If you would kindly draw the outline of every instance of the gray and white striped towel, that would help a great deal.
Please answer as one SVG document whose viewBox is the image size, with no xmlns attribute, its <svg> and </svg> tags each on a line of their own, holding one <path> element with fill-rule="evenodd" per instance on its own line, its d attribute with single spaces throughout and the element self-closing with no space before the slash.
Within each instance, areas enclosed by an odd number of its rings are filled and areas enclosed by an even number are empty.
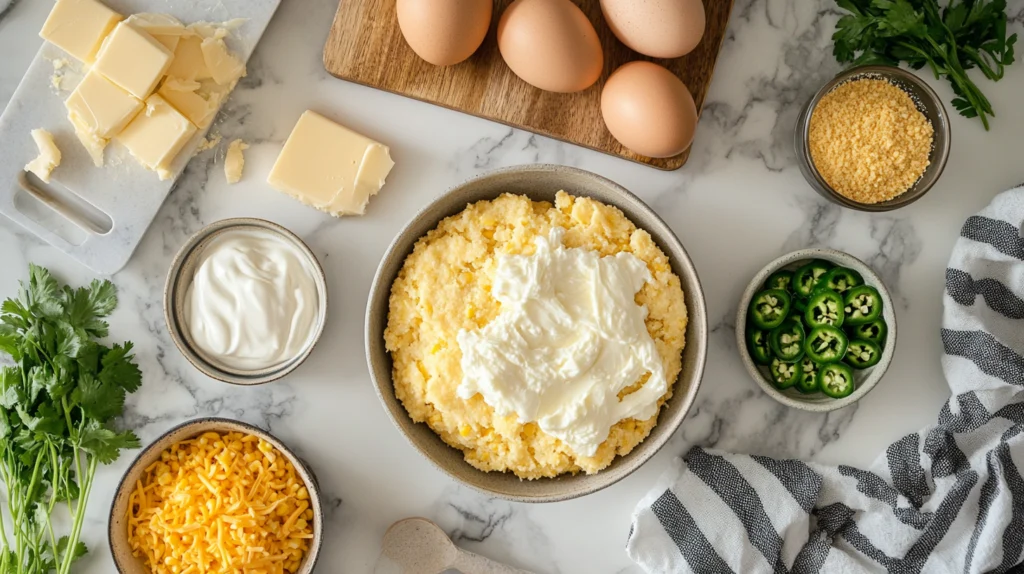
<svg viewBox="0 0 1024 574">
<path fill-rule="evenodd" d="M 942 337 L 945 353 L 941 361 L 953 396 L 940 412 L 937 424 L 894 442 L 869 470 L 729 454 L 694 447 L 638 505 L 627 545 L 628 555 L 649 573 L 874 572 L 904 573 L 933 572 L 1024 572 L 1024 477 L 1024 256 L 1024 187 L 999 195 L 989 207 L 966 221 L 947 268 Z"/>
</svg>

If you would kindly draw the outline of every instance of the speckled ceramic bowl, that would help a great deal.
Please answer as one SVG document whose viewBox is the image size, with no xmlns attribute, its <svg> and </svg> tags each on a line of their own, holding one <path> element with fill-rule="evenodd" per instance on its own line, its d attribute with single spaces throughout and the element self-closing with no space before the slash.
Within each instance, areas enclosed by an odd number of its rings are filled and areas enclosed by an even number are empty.
<svg viewBox="0 0 1024 574">
<path fill-rule="evenodd" d="M 894 66 L 872 65 L 852 68 L 841 73 L 827 83 L 805 104 L 797 121 L 795 140 L 799 167 L 807 182 L 823 197 L 842 206 L 862 211 L 875 212 L 889 211 L 903 207 L 921 198 L 938 180 L 944 170 L 950 152 L 951 140 L 951 131 L 948 118 L 942 101 L 930 86 L 913 73 Z M 919 180 L 909 190 L 890 200 L 873 204 L 865 204 L 854 201 L 833 190 L 820 174 L 815 166 L 809 150 L 809 137 L 810 119 L 818 102 L 827 94 L 843 83 L 862 78 L 873 78 L 884 79 L 905 91 L 933 126 L 934 132 L 930 163 Z"/>
<path fill-rule="evenodd" d="M 770 262 L 753 277 L 740 300 L 736 318 L 736 339 L 738 352 L 749 374 L 765 393 L 781 403 L 794 408 L 815 412 L 828 412 L 842 408 L 858 401 L 874 388 L 884 375 L 892 359 L 896 345 L 897 329 L 896 316 L 888 289 L 874 271 L 862 261 L 846 253 L 829 249 L 812 248 L 795 251 Z M 854 370 L 857 387 L 851 395 L 840 399 L 831 398 L 822 393 L 802 394 L 794 388 L 779 390 L 772 384 L 767 368 L 756 365 L 751 358 L 747 349 L 746 330 L 748 307 L 755 294 L 763 289 L 765 281 L 774 272 L 783 269 L 794 270 L 813 259 L 826 260 L 836 265 L 852 269 L 861 274 L 866 284 L 876 288 L 883 301 L 883 315 L 889 330 L 880 362 L 874 366 L 863 370 Z"/>
<path fill-rule="evenodd" d="M 310 574 L 314 570 L 323 541 L 323 527 L 324 515 L 318 483 L 315 476 L 306 463 L 298 457 L 273 435 L 257 427 L 234 420 L 219 418 L 202 418 L 188 421 L 169 430 L 140 452 L 124 474 L 115 492 L 108 521 L 108 540 L 117 571 L 121 574 L 145 574 L 149 572 L 141 558 L 133 556 L 128 540 L 128 515 L 131 494 L 147 467 L 158 460 L 162 452 L 177 442 L 193 438 L 206 432 L 237 432 L 254 435 L 269 443 L 290 461 L 307 488 L 310 507 L 313 511 L 313 537 L 310 541 L 310 546 L 296 574 Z"/>
<path fill-rule="evenodd" d="M 169 333 L 178 349 L 193 366 L 211 378 L 236 385 L 257 385 L 277 380 L 296 369 L 309 356 L 319 339 L 326 323 L 328 303 L 326 278 L 322 267 L 313 252 L 298 236 L 281 226 L 269 221 L 253 218 L 236 218 L 217 221 L 203 228 L 188 239 L 174 258 L 167 276 L 164 292 L 164 314 Z M 195 345 L 189 332 L 185 309 L 185 301 L 188 288 L 201 262 L 204 249 L 219 234 L 248 228 L 270 233 L 295 246 L 304 257 L 306 265 L 314 281 L 318 297 L 318 313 L 313 332 L 298 355 L 278 364 L 258 370 L 244 370 L 233 368 L 209 356 Z"/>
<path fill-rule="evenodd" d="M 547 502 L 565 500 L 589 494 L 611 485 L 633 472 L 654 455 L 670 438 L 682 422 L 696 395 L 704 369 L 707 350 L 707 321 L 704 295 L 694 267 L 683 246 L 668 226 L 640 199 L 610 180 L 578 169 L 553 165 L 526 165 L 499 170 L 466 182 L 443 195 L 414 217 L 391 244 L 380 265 L 371 288 L 366 314 L 365 344 L 370 373 L 381 401 L 395 425 L 416 449 L 439 469 L 458 481 L 490 495 L 521 502 Z M 637 226 L 648 231 L 670 260 L 673 270 L 681 279 L 689 318 L 682 360 L 682 371 L 677 380 L 673 397 L 660 411 L 658 423 L 649 436 L 628 455 L 618 458 L 607 468 L 593 475 L 562 476 L 554 479 L 522 480 L 511 473 L 483 472 L 465 463 L 462 452 L 447 445 L 427 425 L 414 423 L 394 393 L 391 358 L 385 347 L 383 334 L 386 326 L 391 285 L 416 241 L 446 217 L 460 212 L 471 202 L 494 199 L 503 193 L 524 194 L 535 200 L 552 200 L 559 189 L 578 196 L 586 196 L 617 207 Z"/>
</svg>

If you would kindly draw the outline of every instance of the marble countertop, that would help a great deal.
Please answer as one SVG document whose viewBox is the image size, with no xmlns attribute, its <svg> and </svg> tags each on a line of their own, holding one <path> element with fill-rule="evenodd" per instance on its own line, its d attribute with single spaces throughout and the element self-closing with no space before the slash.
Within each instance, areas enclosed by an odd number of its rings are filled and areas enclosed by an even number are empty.
<svg viewBox="0 0 1024 574">
<path fill-rule="evenodd" d="M 403 517 L 421 515 L 439 522 L 462 547 L 539 573 L 636 572 L 623 550 L 634 505 L 672 460 L 696 444 L 743 452 L 866 466 L 891 440 L 932 422 L 949 392 L 940 370 L 939 324 L 945 264 L 962 222 L 1000 192 L 1024 180 L 1020 154 L 1024 115 L 1024 63 L 1014 65 L 1000 84 L 981 83 L 1000 116 L 987 134 L 977 120 L 952 117 L 953 150 L 943 179 L 921 201 L 896 212 L 869 216 L 822 201 L 805 183 L 795 165 L 790 136 L 801 103 L 839 69 L 830 53 L 830 36 L 839 14 L 832 1 L 737 0 L 689 163 L 677 172 L 664 172 L 332 78 L 322 68 L 321 51 L 337 0 L 285 0 L 250 63 L 248 72 L 214 127 L 227 140 L 240 137 L 251 143 L 243 182 L 229 187 L 223 180 L 222 149 L 195 157 L 127 266 L 113 277 L 122 298 L 110 330 L 117 338 L 134 340 L 144 376 L 143 388 L 129 398 L 125 423 L 136 430 L 145 444 L 183 419 L 213 415 L 237 418 L 268 428 L 312 463 L 325 493 L 328 515 L 321 572 L 371 572 L 385 527 Z M 691 254 L 706 291 L 711 330 L 707 370 L 695 406 L 670 444 L 637 472 L 611 488 L 581 499 L 548 505 L 515 504 L 485 497 L 450 481 L 413 450 L 390 424 L 373 391 L 363 355 L 362 318 L 372 274 L 390 239 L 419 208 L 454 184 L 497 167 L 536 162 L 568 164 L 607 176 L 637 193 L 668 221 Z M 202 376 L 177 352 L 165 328 L 160 298 L 170 260 L 187 236 L 214 220 L 240 216 L 266 217 L 295 231 L 311 245 L 327 270 L 332 312 L 322 340 L 310 359 L 287 379 L 257 388 L 234 388 Z M 736 355 L 733 321 L 736 303 L 748 280 L 768 259 L 806 246 L 829 246 L 859 256 L 880 273 L 896 297 L 900 334 L 894 363 L 882 383 L 857 405 L 826 415 L 797 412 L 772 401 L 750 381 Z M 317 109 L 390 146 L 397 166 L 364 217 L 339 220 L 320 214 L 270 189 L 264 178 L 300 112 Z M 36 35 L 51 4 L 40 0 L 0 0 L 0 106 L 5 106 L 41 41 Z M 48 267 L 72 285 L 89 281 L 93 273 L 4 219 L 0 224 L 0 294 L 13 294 L 30 261 Z M 114 570 L 106 546 L 106 518 L 113 489 L 132 454 L 101 470 L 90 503 L 84 539 L 92 550 L 79 571 L 100 573 Z M 1023 31 L 1024 3 L 1011 3 L 1014 31 Z M 927 78 L 947 104 L 952 95 L 948 84 Z"/>
</svg>

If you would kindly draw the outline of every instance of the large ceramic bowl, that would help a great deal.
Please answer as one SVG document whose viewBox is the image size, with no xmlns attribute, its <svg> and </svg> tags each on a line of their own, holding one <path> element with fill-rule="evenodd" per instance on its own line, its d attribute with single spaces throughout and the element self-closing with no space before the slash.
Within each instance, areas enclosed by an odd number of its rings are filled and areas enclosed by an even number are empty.
<svg viewBox="0 0 1024 574">
<path fill-rule="evenodd" d="M 793 408 L 814 412 L 828 412 L 845 407 L 858 401 L 874 388 L 883 377 L 894 356 L 897 333 L 897 322 L 890 293 L 878 275 L 865 263 L 852 255 L 831 249 L 810 248 L 791 252 L 769 263 L 754 276 L 741 298 L 736 317 L 736 338 L 738 352 L 749 374 L 763 391 L 779 402 Z M 748 308 L 754 295 L 763 289 L 765 282 L 770 275 L 782 269 L 794 270 L 814 259 L 822 259 L 835 265 L 855 270 L 863 277 L 865 283 L 877 289 L 883 301 L 882 317 L 888 326 L 888 333 L 879 363 L 867 369 L 854 371 L 856 387 L 853 393 L 841 399 L 832 398 L 822 393 L 802 394 L 794 388 L 779 390 L 771 381 L 767 368 L 756 365 L 747 350 L 746 327 Z"/>
<path fill-rule="evenodd" d="M 306 464 L 273 435 L 257 427 L 234 420 L 219 418 L 201 418 L 188 421 L 169 430 L 144 449 L 129 466 L 117 488 L 111 507 L 108 524 L 108 538 L 111 551 L 118 572 L 122 574 L 144 574 L 149 571 L 141 558 L 133 556 L 128 540 L 128 525 L 127 516 L 132 492 L 148 467 L 159 459 L 164 450 L 181 441 L 193 438 L 207 432 L 237 432 L 256 436 L 270 444 L 291 462 L 309 492 L 309 506 L 313 511 L 312 529 L 313 538 L 296 574 L 312 574 L 323 542 L 323 528 L 324 514 L 316 477 Z"/>
<path fill-rule="evenodd" d="M 380 399 L 393 422 L 414 447 L 438 468 L 459 482 L 491 495 L 520 502 L 549 502 L 579 497 L 612 485 L 638 468 L 663 446 L 682 422 L 696 395 L 705 365 L 707 346 L 707 321 L 704 297 L 696 271 L 682 244 L 667 225 L 640 199 L 610 180 L 582 170 L 556 165 L 528 165 L 499 170 L 469 181 L 451 190 L 428 206 L 411 220 L 392 243 L 379 266 L 371 290 L 366 312 L 365 345 L 370 372 Z M 503 193 L 524 194 L 535 200 L 553 201 L 559 189 L 577 196 L 585 196 L 619 208 L 635 224 L 649 232 L 659 246 L 669 257 L 673 270 L 681 279 L 689 320 L 682 360 L 682 371 L 675 383 L 674 396 L 660 411 L 658 423 L 647 438 L 628 455 L 618 458 L 607 468 L 593 475 L 579 475 L 529 481 L 520 479 L 511 473 L 481 472 L 464 461 L 462 452 L 447 445 L 427 425 L 414 423 L 394 392 L 391 358 L 385 347 L 384 337 L 391 286 L 407 256 L 416 242 L 444 218 L 462 211 L 471 202 L 494 199 Z"/>
</svg>

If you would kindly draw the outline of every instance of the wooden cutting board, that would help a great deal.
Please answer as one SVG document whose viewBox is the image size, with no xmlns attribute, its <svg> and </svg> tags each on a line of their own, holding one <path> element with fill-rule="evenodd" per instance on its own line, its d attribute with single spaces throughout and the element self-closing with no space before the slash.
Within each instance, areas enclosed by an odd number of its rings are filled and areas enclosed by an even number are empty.
<svg viewBox="0 0 1024 574">
<path fill-rule="evenodd" d="M 651 158 L 631 152 L 616 141 L 604 126 L 600 111 L 600 92 L 608 76 L 622 64 L 639 59 L 651 60 L 665 66 L 681 78 L 691 91 L 699 113 L 702 109 L 734 0 L 704 0 L 707 19 L 705 35 L 696 49 L 682 58 L 654 59 L 639 55 L 619 42 L 604 22 L 598 0 L 574 0 L 595 25 L 604 50 L 605 68 L 599 81 L 589 89 L 571 94 L 544 92 L 522 81 L 504 64 L 496 40 L 497 21 L 511 0 L 496 0 L 492 24 L 483 44 L 471 58 L 455 66 L 437 67 L 422 60 L 408 47 L 399 29 L 394 0 L 341 0 L 324 51 L 324 63 L 328 72 L 339 78 L 432 103 L 666 170 L 679 169 L 686 161 L 690 151 L 668 158 Z"/>
</svg>

